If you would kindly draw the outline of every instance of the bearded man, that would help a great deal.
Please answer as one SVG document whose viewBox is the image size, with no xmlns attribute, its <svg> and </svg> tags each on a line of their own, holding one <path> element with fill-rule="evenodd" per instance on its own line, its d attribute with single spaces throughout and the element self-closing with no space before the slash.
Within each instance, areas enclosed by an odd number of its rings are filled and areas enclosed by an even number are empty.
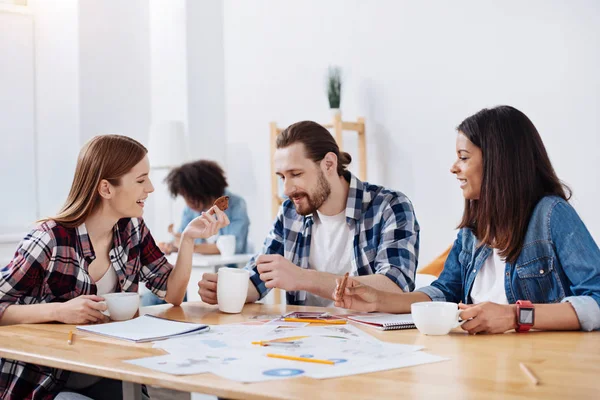
<svg viewBox="0 0 600 400">
<path fill-rule="evenodd" d="M 419 245 L 419 228 L 411 202 L 405 195 L 399 192 L 358 180 L 347 168 L 351 161 L 350 154 L 341 151 L 330 132 L 322 126 L 312 121 L 303 121 L 291 125 L 278 135 L 274 160 L 276 173 L 283 181 L 285 194 L 288 198 L 282 205 L 272 229 L 265 241 L 261 253 L 250 260 L 246 267 L 251 273 L 246 302 L 253 302 L 262 298 L 273 288 L 285 289 L 287 304 L 330 307 L 333 303 L 332 294 L 336 286 L 336 279 L 348 272 L 355 280 L 382 290 L 401 292 L 414 291 Z M 199 294 L 204 302 L 217 305 L 217 274 L 205 274 L 199 284 Z"/>
</svg>

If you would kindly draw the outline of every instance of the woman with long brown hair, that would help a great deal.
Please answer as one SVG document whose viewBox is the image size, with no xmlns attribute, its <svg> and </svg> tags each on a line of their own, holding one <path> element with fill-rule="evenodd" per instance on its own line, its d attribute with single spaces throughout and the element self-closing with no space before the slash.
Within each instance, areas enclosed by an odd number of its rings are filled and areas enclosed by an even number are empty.
<svg viewBox="0 0 600 400">
<path fill-rule="evenodd" d="M 64 206 L 56 216 L 41 221 L 20 243 L 13 259 L 0 273 L 0 325 L 28 323 L 61 322 L 69 324 L 82 324 L 104 322 L 108 318 L 102 313 L 106 308 L 101 295 L 113 292 L 137 292 L 139 283 L 143 281 L 153 293 L 174 305 L 179 305 L 183 300 L 190 276 L 194 239 L 211 237 L 229 223 L 226 215 L 215 207 L 192 221 L 182 234 L 176 266 L 171 265 L 159 249 L 142 219 L 144 204 L 148 196 L 154 189 L 149 177 L 149 162 L 146 148 L 133 139 L 118 135 L 105 135 L 92 138 L 80 151 L 70 192 Z M 0 399 L 42 399 L 53 398 L 67 385 L 91 396 L 95 387 L 117 399 L 121 394 L 120 382 L 74 375 L 69 379 L 69 372 L 0 358 Z"/>
<path fill-rule="evenodd" d="M 461 303 L 462 328 L 470 333 L 501 333 L 513 329 L 523 333 L 532 328 L 544 330 L 600 330 L 600 249 L 569 202 L 570 192 L 557 177 L 538 132 L 527 116 L 513 107 L 500 106 L 492 109 L 484 109 L 463 121 L 458 127 L 456 146 L 457 159 L 450 171 L 456 175 L 465 198 L 465 206 L 459 233 L 439 278 L 430 285 L 411 293 L 398 294 L 382 292 L 351 279 L 343 294 L 334 292 L 337 306 L 366 311 L 409 313 L 414 302 L 439 301 Z"/>
</svg>

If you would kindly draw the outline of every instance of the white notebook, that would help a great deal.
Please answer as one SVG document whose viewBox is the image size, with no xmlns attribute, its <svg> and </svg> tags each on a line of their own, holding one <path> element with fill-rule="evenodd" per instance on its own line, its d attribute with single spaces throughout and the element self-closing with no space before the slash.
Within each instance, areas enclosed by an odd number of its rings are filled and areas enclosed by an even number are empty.
<svg viewBox="0 0 600 400">
<path fill-rule="evenodd" d="M 77 326 L 78 330 L 89 332 L 111 337 L 137 342 L 148 342 L 202 332 L 209 329 L 209 325 L 174 321 L 146 314 L 145 315 L 126 321 L 92 325 Z"/>
<path fill-rule="evenodd" d="M 399 314 L 377 313 L 359 313 L 361 314 L 344 315 L 343 317 L 355 322 L 382 330 L 389 330 L 410 329 L 415 327 L 411 314 Z"/>
</svg>

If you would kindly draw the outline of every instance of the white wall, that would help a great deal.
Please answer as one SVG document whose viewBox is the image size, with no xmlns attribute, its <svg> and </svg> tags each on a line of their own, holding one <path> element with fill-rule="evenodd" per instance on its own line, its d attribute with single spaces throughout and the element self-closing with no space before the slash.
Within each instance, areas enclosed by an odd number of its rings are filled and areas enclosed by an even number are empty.
<svg viewBox="0 0 600 400">
<path fill-rule="evenodd" d="M 344 73 L 342 111 L 345 119 L 366 116 L 368 143 L 368 180 L 403 191 L 413 202 L 421 228 L 421 266 L 452 243 L 461 213 L 463 200 L 457 183 L 448 170 L 454 157 L 455 128 L 461 120 L 482 108 L 502 104 L 510 104 L 524 111 L 539 129 L 559 176 L 571 185 L 576 195 L 575 205 L 596 240 L 600 240 L 600 217 L 596 206 L 600 191 L 600 162 L 597 156 L 600 100 L 600 3 L 592 0 L 566 1 L 482 1 L 442 2 L 311 0 L 300 2 L 261 1 L 243 2 L 229 0 L 224 5 L 224 42 L 228 159 L 228 169 L 232 186 L 247 198 L 252 220 L 251 238 L 255 243 L 262 241 L 270 226 L 270 182 L 268 121 L 276 121 L 283 126 L 304 119 L 328 121 L 327 103 L 324 91 L 324 77 L 328 64 L 341 65 Z"/>
<path fill-rule="evenodd" d="M 77 156 L 80 147 L 79 132 L 79 109 L 78 0 L 65 0 L 54 2 L 39 0 L 33 0 L 28 3 L 34 16 L 35 34 L 35 73 L 36 111 L 37 169 L 40 216 L 55 215 L 64 202 L 70 188 Z"/>
<path fill-rule="evenodd" d="M 0 133 L 2 140 L 0 147 L 0 183 L 3 188 L 10 188 L 5 195 L 0 197 L 0 209 L 12 211 L 3 213 L 0 222 L 0 238 L 9 233 L 20 232 L 31 224 L 37 216 L 36 164 L 31 162 L 35 152 L 35 93 L 34 80 L 35 76 L 34 59 L 34 28 L 32 15 L 3 12 L 0 11 Z"/>
<path fill-rule="evenodd" d="M 183 162 L 203 158 L 212 159 L 224 165 L 226 153 L 224 104 L 223 15 L 222 2 L 210 0 L 151 0 L 150 5 L 150 81 L 151 113 L 152 121 L 178 120 L 183 122 L 186 130 L 189 160 L 179 160 Z M 151 175 L 156 190 L 147 209 L 145 217 L 151 227 L 155 227 L 154 236 L 159 240 L 171 240 L 165 226 L 172 222 L 179 226 L 180 217 L 184 204 L 180 198 L 173 204 L 164 182 L 167 171 L 154 171 Z M 152 164 L 152 152 L 149 158 Z"/>
<path fill-rule="evenodd" d="M 224 164 L 226 160 L 226 128 L 224 88 L 223 20 L 223 2 L 213 0 L 188 0 L 186 12 L 186 40 L 187 62 L 188 102 L 188 126 L 191 155 L 193 159 L 210 159 Z"/>
<path fill-rule="evenodd" d="M 150 68 L 151 78 L 150 83 L 151 107 L 152 119 L 157 121 L 166 120 L 176 120 L 183 121 L 187 128 L 187 77 L 185 24 L 186 18 L 186 0 L 151 0 L 149 13 L 150 21 Z"/>
<path fill-rule="evenodd" d="M 147 143 L 150 120 L 150 65 L 149 30 L 149 6 L 147 0 L 79 0 L 79 55 L 81 144 L 99 134 L 116 133 L 126 135 Z"/>
</svg>

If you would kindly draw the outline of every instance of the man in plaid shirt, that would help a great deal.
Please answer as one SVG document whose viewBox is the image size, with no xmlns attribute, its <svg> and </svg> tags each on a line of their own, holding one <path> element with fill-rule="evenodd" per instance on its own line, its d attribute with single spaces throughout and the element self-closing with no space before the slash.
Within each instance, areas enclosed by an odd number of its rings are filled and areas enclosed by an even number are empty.
<svg viewBox="0 0 600 400">
<path fill-rule="evenodd" d="M 266 239 L 261 254 L 251 259 L 246 267 L 251 273 L 247 301 L 252 302 L 264 297 L 273 287 L 287 290 L 287 304 L 300 305 L 331 306 L 337 278 L 347 272 L 363 283 L 386 291 L 413 291 L 416 271 L 419 241 L 419 227 L 410 201 L 404 194 L 360 181 L 345 168 L 351 161 L 350 155 L 340 151 L 330 132 L 316 122 L 304 121 L 290 126 L 278 136 L 275 163 L 277 174 L 283 180 L 285 193 L 289 198 L 283 203 L 271 232 Z M 216 292 L 217 274 L 204 274 L 199 292 L 204 301 L 213 304 L 218 302 Z"/>
</svg>

